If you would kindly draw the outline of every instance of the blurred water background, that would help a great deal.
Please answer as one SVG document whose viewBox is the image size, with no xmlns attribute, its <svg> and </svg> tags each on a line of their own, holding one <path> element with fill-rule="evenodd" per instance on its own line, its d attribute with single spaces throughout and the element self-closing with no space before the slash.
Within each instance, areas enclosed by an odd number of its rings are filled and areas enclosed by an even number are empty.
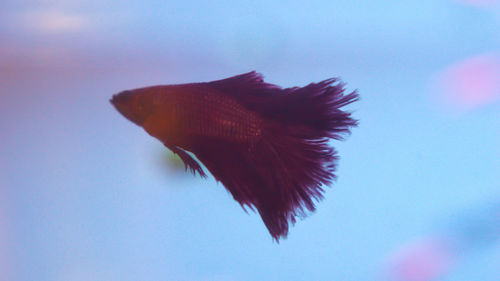
<svg viewBox="0 0 500 281">
<path fill-rule="evenodd" d="M 0 12 L 0 280 L 202 280 L 413 280 L 500 280 L 500 274 L 500 82 L 500 2 L 492 0 L 352 1 L 114 1 L 2 0 Z M 247 214 L 211 176 L 207 181 L 179 171 L 160 143 L 126 120 L 108 102 L 111 95 L 122 90 L 150 85 L 210 81 L 254 70 L 263 73 L 266 81 L 285 87 L 300 86 L 338 76 L 346 82 L 348 90 L 358 89 L 363 100 L 349 107 L 361 124 L 345 142 L 334 142 L 340 156 L 337 181 L 326 193 L 315 214 L 296 224 L 280 244 L 273 243 L 258 214 Z"/>
</svg>

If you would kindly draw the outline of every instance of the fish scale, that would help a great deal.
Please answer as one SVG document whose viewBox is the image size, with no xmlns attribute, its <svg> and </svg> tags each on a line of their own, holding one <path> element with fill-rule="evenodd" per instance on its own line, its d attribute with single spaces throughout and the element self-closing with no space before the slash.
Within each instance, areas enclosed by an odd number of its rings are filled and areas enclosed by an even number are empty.
<svg viewBox="0 0 500 281">
<path fill-rule="evenodd" d="M 257 114 L 246 109 L 230 98 L 206 92 L 187 92 L 180 95 L 173 95 L 164 101 L 174 103 L 174 118 L 177 120 L 185 120 L 179 128 L 184 132 L 187 137 L 194 137 L 198 136 L 213 137 L 242 141 L 246 141 L 260 136 L 262 120 Z"/>
</svg>

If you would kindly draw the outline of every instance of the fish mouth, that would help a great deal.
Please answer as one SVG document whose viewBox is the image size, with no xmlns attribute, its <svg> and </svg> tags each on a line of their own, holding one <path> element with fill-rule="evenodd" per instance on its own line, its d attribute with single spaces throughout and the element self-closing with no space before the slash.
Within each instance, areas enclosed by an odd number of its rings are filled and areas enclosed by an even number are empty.
<svg viewBox="0 0 500 281">
<path fill-rule="evenodd" d="M 142 117 L 144 113 L 140 111 L 140 107 L 137 106 L 137 102 L 136 95 L 131 91 L 124 91 L 117 94 L 114 94 L 109 101 L 115 108 L 119 113 L 132 122 L 140 126 L 143 122 Z"/>
<path fill-rule="evenodd" d="M 115 105 L 116 101 L 116 98 L 118 94 L 114 94 L 116 95 L 113 95 L 109 101 L 111 104 Z"/>
<path fill-rule="evenodd" d="M 130 119 L 130 115 L 131 111 L 130 108 L 133 103 L 132 96 L 132 94 L 128 91 L 124 91 L 117 94 L 114 94 L 109 101 L 115 108 L 118 112 L 128 119 Z"/>
<path fill-rule="evenodd" d="M 112 104 L 116 107 L 121 106 L 119 105 L 124 105 L 130 102 L 132 98 L 132 94 L 131 91 L 124 91 L 117 94 L 114 94 L 110 100 L 109 100 L 111 104 Z"/>
</svg>

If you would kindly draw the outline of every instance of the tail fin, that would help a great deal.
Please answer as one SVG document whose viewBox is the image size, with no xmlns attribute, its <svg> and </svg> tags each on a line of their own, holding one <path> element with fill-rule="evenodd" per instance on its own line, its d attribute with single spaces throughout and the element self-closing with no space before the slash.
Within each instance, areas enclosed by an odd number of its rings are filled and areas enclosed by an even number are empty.
<svg viewBox="0 0 500 281">
<path fill-rule="evenodd" d="M 260 114 L 266 120 L 261 138 L 251 143 L 243 144 L 224 143 L 219 140 L 204 140 L 197 144 L 194 153 L 205 165 L 218 181 L 222 182 L 240 204 L 256 208 L 273 238 L 278 241 L 280 237 L 287 237 L 289 223 L 295 223 L 297 217 L 302 217 L 315 210 L 315 202 L 323 198 L 323 185 L 329 185 L 336 178 L 335 171 L 337 157 L 334 148 L 329 145 L 329 138 L 342 139 L 342 133 L 349 133 L 350 128 L 357 125 L 357 121 L 351 118 L 350 113 L 341 110 L 342 107 L 359 99 L 356 92 L 344 95 L 343 84 L 332 85 L 337 79 L 330 79 L 301 88 L 281 89 L 274 85 L 264 83 L 259 75 L 253 72 L 220 81 L 212 82 L 222 92 L 227 94 L 236 93 L 241 103 Z M 247 91 L 253 87 L 254 92 Z"/>
<path fill-rule="evenodd" d="M 345 112 L 341 110 L 342 107 L 358 100 L 359 98 L 357 91 L 344 95 L 344 83 L 340 83 L 333 85 L 339 79 L 333 78 L 317 83 L 312 83 L 305 87 L 285 89 L 286 95 L 282 95 L 277 106 L 278 110 L 273 113 L 275 119 L 279 120 L 288 124 L 293 134 L 299 137 L 307 139 L 318 139 L 325 138 L 342 139 L 342 133 L 349 133 L 349 128 L 357 125 L 357 121 L 351 118 L 349 112 Z"/>
<path fill-rule="evenodd" d="M 236 99 L 249 109 L 256 112 L 263 116 L 289 126 L 297 137 L 309 139 L 327 138 L 342 139 L 342 133 L 349 133 L 349 128 L 357 125 L 357 122 L 350 117 L 350 113 L 342 111 L 342 107 L 358 100 L 359 96 L 356 91 L 345 95 L 344 84 L 337 78 L 328 79 L 318 83 L 312 83 L 304 87 L 295 87 L 283 89 L 278 86 L 264 82 L 261 74 L 254 71 L 248 73 L 221 80 L 210 82 L 206 84 L 222 93 Z"/>
</svg>

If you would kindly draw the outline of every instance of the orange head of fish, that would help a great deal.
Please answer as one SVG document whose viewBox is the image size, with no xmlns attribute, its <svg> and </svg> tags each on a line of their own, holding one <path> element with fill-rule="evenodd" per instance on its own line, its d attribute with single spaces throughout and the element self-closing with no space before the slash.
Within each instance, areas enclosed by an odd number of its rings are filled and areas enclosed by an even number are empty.
<svg viewBox="0 0 500 281">
<path fill-rule="evenodd" d="M 140 88 L 139 90 L 130 90 L 124 91 L 114 95 L 113 96 L 110 101 L 117 110 L 125 117 L 137 125 L 142 126 L 149 116 L 153 113 L 154 109 L 154 99 L 147 93 L 143 93 Z"/>
</svg>

